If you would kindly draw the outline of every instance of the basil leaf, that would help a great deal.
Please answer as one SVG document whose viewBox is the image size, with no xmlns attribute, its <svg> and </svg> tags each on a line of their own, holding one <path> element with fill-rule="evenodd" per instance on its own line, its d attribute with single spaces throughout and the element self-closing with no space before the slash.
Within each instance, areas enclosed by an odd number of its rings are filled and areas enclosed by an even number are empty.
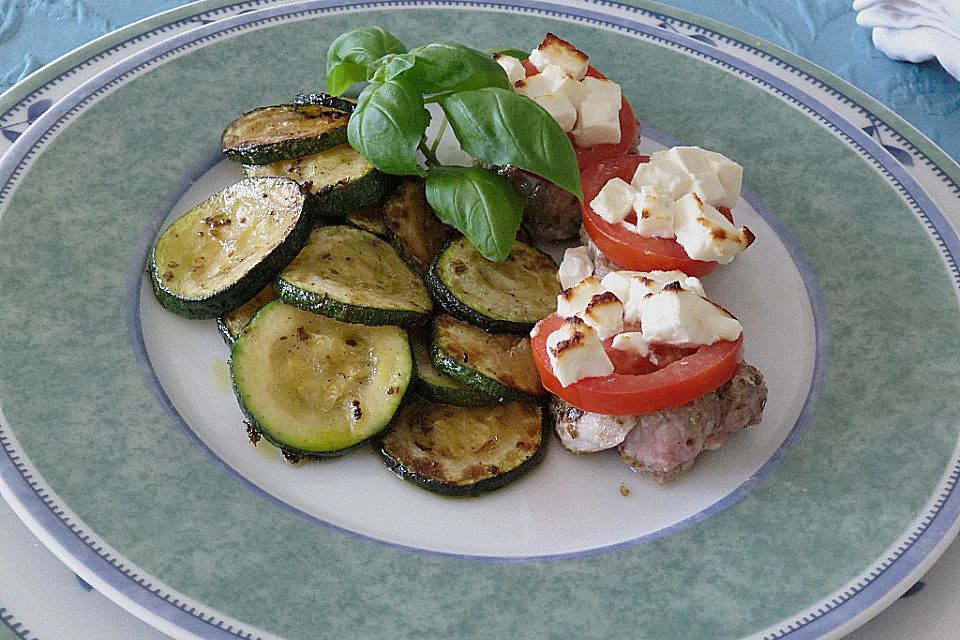
<svg viewBox="0 0 960 640">
<path fill-rule="evenodd" d="M 502 261 L 507 258 L 521 223 L 525 202 L 518 190 L 506 179 L 492 171 L 478 167 L 442 166 L 431 168 L 426 177 L 426 198 L 440 220 L 460 230 L 480 253 L 489 260 Z"/>
<path fill-rule="evenodd" d="M 409 69 L 413 67 L 416 61 L 415 57 L 413 53 L 404 53 L 400 54 L 390 54 L 382 58 L 379 62 L 376 71 L 372 77 L 372 81 L 382 82 L 395 79 Z"/>
<path fill-rule="evenodd" d="M 512 165 L 542 177 L 582 199 L 579 169 L 572 143 L 556 121 L 542 108 L 531 100 L 511 90 L 490 87 L 476 90 L 456 92 L 442 97 L 439 102 L 453 129 L 464 151 L 478 159 L 494 165 Z"/>
<path fill-rule="evenodd" d="M 342 95 L 353 83 L 365 80 L 372 76 L 380 59 L 389 54 L 401 54 L 407 51 L 406 46 L 390 33 L 379 27 L 368 26 L 351 30 L 340 35 L 329 45 L 326 63 L 327 91 L 333 95 Z"/>
<path fill-rule="evenodd" d="M 512 88 L 504 70 L 492 57 L 474 49 L 452 42 L 442 42 L 430 44 L 412 49 L 409 54 L 415 61 L 412 67 L 403 73 L 403 80 L 415 86 L 424 93 L 436 93 L 450 91 L 470 90 L 493 86 L 508 89 Z"/>
<path fill-rule="evenodd" d="M 510 56 L 516 58 L 521 61 L 527 60 L 529 56 L 529 52 L 509 47 L 502 48 L 495 48 L 482 50 L 488 55 L 492 55 L 496 54 Z"/>
<path fill-rule="evenodd" d="M 403 83 L 391 80 L 384 82 L 371 82 L 360 94 L 357 105 L 348 122 L 348 140 L 351 146 L 365 156 L 375 167 L 387 173 L 398 175 L 423 175 L 423 170 L 418 166 L 416 153 L 430 120 L 430 113 L 425 109 L 422 94 Z"/>
</svg>

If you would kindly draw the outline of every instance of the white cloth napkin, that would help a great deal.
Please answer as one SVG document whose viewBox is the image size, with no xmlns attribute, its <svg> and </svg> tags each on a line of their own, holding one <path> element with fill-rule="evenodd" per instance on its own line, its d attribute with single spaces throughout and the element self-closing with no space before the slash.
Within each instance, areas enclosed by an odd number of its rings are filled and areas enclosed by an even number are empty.
<svg viewBox="0 0 960 640">
<path fill-rule="evenodd" d="M 949 73 L 960 81 L 960 0 L 854 0 L 853 7 L 858 13 L 856 20 L 860 26 L 872 28 L 872 39 L 875 46 L 890 58 L 912 62 L 920 62 L 936 58 Z"/>
</svg>

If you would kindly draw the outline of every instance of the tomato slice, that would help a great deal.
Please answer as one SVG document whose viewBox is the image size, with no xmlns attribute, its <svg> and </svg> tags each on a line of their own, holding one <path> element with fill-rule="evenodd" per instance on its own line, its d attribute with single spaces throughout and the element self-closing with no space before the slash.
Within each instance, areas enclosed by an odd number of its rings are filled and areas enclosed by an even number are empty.
<svg viewBox="0 0 960 640">
<path fill-rule="evenodd" d="M 586 167 L 581 173 L 581 182 L 584 193 L 584 201 L 580 204 L 584 227 L 593 242 L 602 253 L 625 269 L 638 271 L 669 270 L 677 269 L 691 276 L 702 277 L 712 272 L 717 266 L 717 262 L 696 260 L 689 257 L 681 245 L 671 238 L 658 238 L 641 236 L 618 224 L 609 223 L 592 210 L 589 204 L 610 179 L 618 177 L 630 183 L 638 165 L 649 161 L 649 157 L 641 155 L 626 155 L 615 158 L 610 158 Z M 719 211 L 732 221 L 732 214 L 728 208 L 718 207 Z"/>
<path fill-rule="evenodd" d="M 633 110 L 626 97 L 622 96 L 619 114 L 621 137 L 619 142 L 596 145 L 588 148 L 579 147 L 575 142 L 572 134 L 567 134 L 573 144 L 580 169 L 604 159 L 624 155 L 637 140 L 638 132 L 638 124 Z M 527 76 L 538 73 L 537 69 L 526 59 L 523 63 Z M 589 65 L 586 75 L 601 79 L 607 79 L 604 75 Z"/>
<path fill-rule="evenodd" d="M 649 372 L 632 374 L 616 372 L 609 376 L 586 378 L 566 387 L 562 386 L 554 374 L 547 353 L 546 338 L 562 324 L 563 318 L 553 313 L 539 323 L 533 333 L 532 344 L 534 360 L 545 388 L 570 404 L 588 412 L 609 415 L 639 415 L 682 405 L 719 387 L 730 380 L 742 358 L 743 336 L 734 341 L 722 341 L 700 347 L 660 368 Z"/>
</svg>

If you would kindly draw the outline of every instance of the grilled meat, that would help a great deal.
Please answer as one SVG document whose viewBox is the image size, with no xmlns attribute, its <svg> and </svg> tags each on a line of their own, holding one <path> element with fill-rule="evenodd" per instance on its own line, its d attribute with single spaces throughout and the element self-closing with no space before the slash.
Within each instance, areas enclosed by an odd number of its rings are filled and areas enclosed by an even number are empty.
<svg viewBox="0 0 960 640">
<path fill-rule="evenodd" d="M 649 475 L 659 483 L 665 483 L 690 469 L 701 451 L 720 448 L 731 432 L 760 422 L 767 395 L 767 389 L 759 370 L 743 362 L 729 381 L 716 390 L 678 407 L 637 416 L 609 416 L 581 411 L 556 397 L 552 399 L 549 410 L 554 420 L 556 433 L 566 448 L 577 453 L 607 449 L 618 446 L 621 457 L 638 473 Z"/>
</svg>

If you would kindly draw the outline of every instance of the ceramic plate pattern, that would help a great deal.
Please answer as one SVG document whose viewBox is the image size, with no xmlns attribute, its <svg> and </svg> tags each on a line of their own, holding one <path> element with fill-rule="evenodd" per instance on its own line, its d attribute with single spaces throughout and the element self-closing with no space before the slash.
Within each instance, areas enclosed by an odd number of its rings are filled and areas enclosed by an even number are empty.
<svg viewBox="0 0 960 640">
<path fill-rule="evenodd" d="M 753 48 L 743 34 L 688 15 L 673 17 L 651 5 L 415 2 L 389 6 L 376 3 L 262 2 L 150 43 L 42 109 L 21 103 L 33 125 L 18 135 L 0 165 L 0 320 L 30 329 L 0 336 L 0 466 L 4 495 L 59 554 L 125 606 L 179 637 L 381 637 L 387 628 L 398 637 L 522 636 L 533 624 L 543 637 L 617 638 L 629 634 L 649 636 L 808 638 L 835 635 L 903 590 L 955 533 L 960 499 L 954 493 L 958 470 L 960 315 L 958 311 L 957 167 L 891 113 L 851 88 L 774 47 Z M 326 42 L 349 26 L 371 22 L 385 26 L 411 45 L 451 37 L 482 47 L 496 41 L 525 47 L 550 29 L 589 46 L 596 65 L 620 82 L 646 125 L 689 143 L 717 149 L 745 164 L 748 184 L 800 248 L 822 299 L 825 347 L 822 392 L 792 444 L 738 501 L 671 535 L 584 557 L 494 563 L 418 553 L 347 536 L 259 496 L 210 459 L 156 402 L 130 341 L 128 293 L 142 235 L 172 187 L 195 167 L 230 116 L 317 85 Z M 756 291 L 756 305 L 776 305 L 780 291 Z"/>
</svg>

